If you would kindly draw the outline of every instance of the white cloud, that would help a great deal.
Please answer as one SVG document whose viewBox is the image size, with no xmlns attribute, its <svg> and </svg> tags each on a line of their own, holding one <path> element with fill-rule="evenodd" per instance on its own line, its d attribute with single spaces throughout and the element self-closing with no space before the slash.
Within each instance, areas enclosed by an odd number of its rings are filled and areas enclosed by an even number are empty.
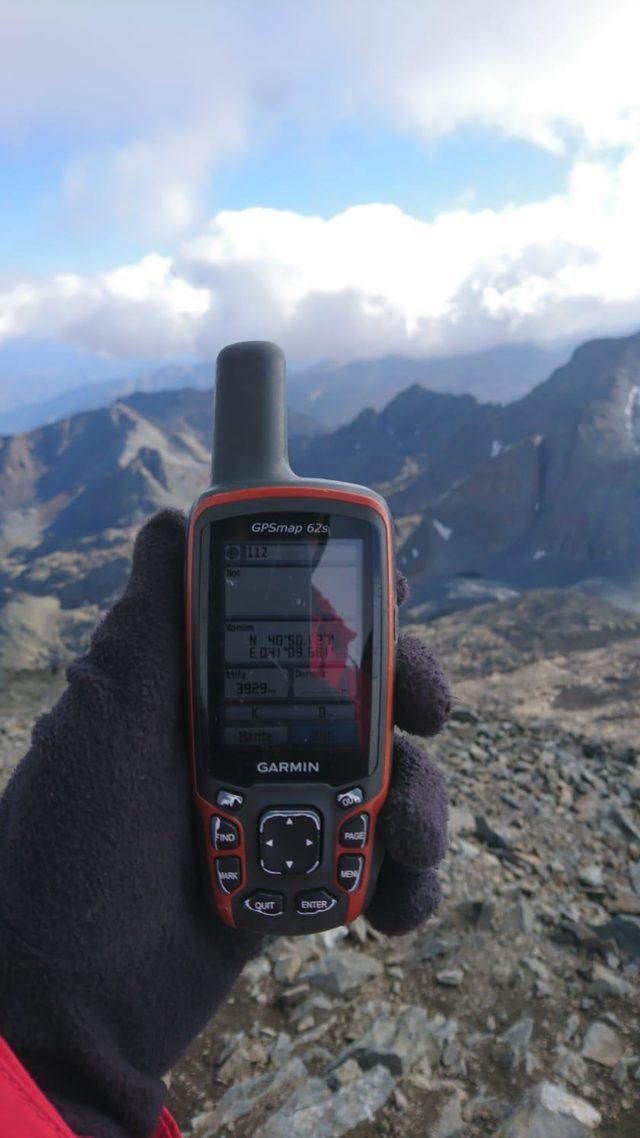
<svg viewBox="0 0 640 1138">
<path fill-rule="evenodd" d="M 631 144 L 638 140 L 640 128 L 640 96 L 636 49 L 640 32 L 640 11 L 636 0 L 535 0 L 494 0 L 484 4 L 469 0 L 417 4 L 410 0 L 398 0 L 393 4 L 372 5 L 366 0 L 353 0 L 343 7 L 347 18 L 347 39 L 357 46 L 354 59 L 362 64 L 358 79 L 364 100 L 374 93 L 392 121 L 432 139 L 466 124 L 485 126 L 510 136 L 521 137 L 551 150 L 562 150 L 568 142 L 578 140 L 593 148 Z"/>
<path fill-rule="evenodd" d="M 203 191 L 218 167 L 245 148 L 264 145 L 273 132 L 292 126 L 307 136 L 349 124 L 361 127 L 383 123 L 430 140 L 464 127 L 480 127 L 572 155 L 618 147 L 633 148 L 640 138 L 640 88 L 636 49 L 640 38 L 640 7 L 636 0 L 489 0 L 397 0 L 373 3 L 367 0 L 218 0 L 131 0 L 117 4 L 78 4 L 76 0 L 23 0 L 3 5 L 0 45 L 0 138 L 17 140 L 21 146 L 48 133 L 70 154 L 61 184 L 72 214 L 161 236 L 186 232 L 200 215 Z"/>
<path fill-rule="evenodd" d="M 637 203 L 640 199 L 640 149 L 627 154 L 617 166 L 581 161 L 575 164 L 564 194 L 516 208 L 446 211 L 429 223 L 409 216 L 395 206 L 379 204 L 352 207 L 327 220 L 268 208 L 220 212 L 199 236 L 183 242 L 173 257 L 150 254 L 138 263 L 87 276 L 64 274 L 7 285 L 0 293 L 0 338 L 20 334 L 56 336 L 76 345 L 117 355 L 155 356 L 195 351 L 210 358 L 222 344 L 237 338 L 278 339 L 293 359 L 376 356 L 388 352 L 424 354 L 471 350 L 499 342 L 616 332 L 640 322 L 640 228 L 637 224 Z"/>
<path fill-rule="evenodd" d="M 173 256 L 151 253 L 136 264 L 88 275 L 64 274 L 0 284 L 0 340 L 23 333 L 51 336 L 115 355 L 210 354 L 231 338 L 278 338 L 293 358 L 372 356 L 395 351 L 419 354 L 471 349 L 506 340 L 545 339 L 618 330 L 640 321 L 640 226 L 640 83 L 637 64 L 640 18 L 638 0 L 490 0 L 372 3 L 366 0 L 237 0 L 232 4 L 210 0 L 129 0 L 125 5 L 23 2 L 3 5 L 0 45 L 0 139 L 24 147 L 46 135 L 68 155 L 61 189 L 75 217 L 145 235 L 151 250 L 172 240 Z M 336 127 L 381 125 L 432 140 L 463 127 L 481 127 L 564 153 L 568 174 L 565 193 L 517 207 L 453 208 L 426 222 L 390 204 L 355 205 L 327 219 L 267 208 L 219 212 L 207 226 L 202 216 L 203 193 L 217 167 L 250 146 L 267 146 L 274 133 L 285 128 L 324 138 Z"/>
<path fill-rule="evenodd" d="M 239 117 L 231 115 L 223 122 L 219 116 L 215 133 L 196 122 L 155 133 L 152 138 L 134 140 L 121 147 L 84 151 L 67 164 L 61 188 L 68 208 L 86 226 L 106 217 L 119 228 L 164 239 L 183 233 L 198 216 L 201 191 L 215 162 L 239 150 L 244 140 L 244 129 Z"/>
<path fill-rule="evenodd" d="M 115 356 L 144 356 L 155 357 L 188 351 L 192 346 L 196 321 L 205 317 L 209 306 L 209 292 L 196 288 L 173 273 L 171 259 L 151 253 L 136 264 L 89 276 L 59 273 L 47 279 L 19 283 L 0 292 L 0 340 L 33 332 L 37 337 L 57 337 L 77 347 L 89 348 Z"/>
</svg>

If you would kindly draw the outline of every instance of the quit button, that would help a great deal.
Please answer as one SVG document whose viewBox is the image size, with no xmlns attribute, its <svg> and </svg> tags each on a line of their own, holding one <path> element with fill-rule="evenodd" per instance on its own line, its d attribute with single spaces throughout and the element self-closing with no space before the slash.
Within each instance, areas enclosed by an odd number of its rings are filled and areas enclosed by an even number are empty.
<svg viewBox="0 0 640 1138">
<path fill-rule="evenodd" d="M 276 916 L 282 914 L 284 909 L 284 899 L 283 895 L 276 893 L 264 891 L 259 891 L 252 894 L 244 900 L 244 906 L 252 912 L 267 916 Z"/>
</svg>

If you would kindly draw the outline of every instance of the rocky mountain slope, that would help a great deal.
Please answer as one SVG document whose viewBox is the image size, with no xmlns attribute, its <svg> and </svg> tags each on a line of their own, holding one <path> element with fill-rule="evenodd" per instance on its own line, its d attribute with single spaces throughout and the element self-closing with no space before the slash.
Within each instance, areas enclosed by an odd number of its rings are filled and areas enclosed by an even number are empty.
<svg viewBox="0 0 640 1138">
<path fill-rule="evenodd" d="M 76 651 L 84 631 L 123 588 L 134 531 L 152 512 L 167 505 L 187 508 L 209 482 L 212 417 L 212 392 L 189 390 L 134 394 L 103 409 L 83 413 L 25 434 L 0 438 L 0 668 L 37 667 Z M 309 421 L 293 413 L 290 424 L 292 438 L 309 428 Z"/>
<path fill-rule="evenodd" d="M 417 589 L 424 594 L 455 574 L 481 574 L 520 587 L 568 583 L 597 577 L 615 579 L 636 574 L 640 565 L 640 335 L 621 340 L 592 342 L 575 351 L 571 361 L 521 400 L 505 408 L 484 425 L 462 431 L 444 454 L 391 500 L 397 513 L 410 513 L 421 507 L 421 521 L 401 551 L 401 563 L 411 565 Z"/>
<path fill-rule="evenodd" d="M 0 516 L 6 546 L 20 523 L 48 550 L 76 542 L 114 528 L 126 528 L 158 506 L 189 501 L 208 481 L 212 424 L 212 391 L 181 390 L 152 393 L 136 393 L 101 410 L 83 413 L 25 434 L 0 438 Z M 292 437 L 309 426 L 303 417 L 292 415 L 290 426 Z"/>
<path fill-rule="evenodd" d="M 451 798 L 449 854 L 441 871 L 444 897 L 440 913 L 412 935 L 393 940 L 378 936 L 362 918 L 351 929 L 305 938 L 271 940 L 169 1078 L 169 1103 L 189 1138 L 318 1138 L 636 1138 L 640 1091 L 640 777 L 638 748 L 613 738 L 599 742 L 551 722 L 529 722 L 458 702 L 451 725 L 429 748 L 446 775 Z M 62 677 L 30 673 L 0 692 L 0 768 L 3 780 L 25 746 L 30 722 L 62 689 Z M 453 672 L 467 669 L 466 652 L 445 657 Z M 575 647 L 574 666 L 591 647 L 582 640 Z M 495 634 L 496 615 L 486 617 L 487 635 Z M 543 621 L 552 636 L 550 608 Z M 471 611 L 454 618 L 471 620 Z"/>
<path fill-rule="evenodd" d="M 334 427 L 344 424 L 357 415 L 364 406 L 380 409 L 402 390 L 417 384 L 434 392 L 450 394 L 469 394 L 480 399 L 506 403 L 521 396 L 542 380 L 567 357 L 568 349 L 542 349 L 530 344 L 499 346 L 471 354 L 423 359 L 398 356 L 333 364 L 322 362 L 292 376 L 290 397 L 292 408 L 308 413 L 328 427 Z"/>
<path fill-rule="evenodd" d="M 499 409 L 496 404 L 480 403 L 471 395 L 451 395 L 434 392 L 415 384 L 394 397 L 382 410 L 376 411 L 371 407 L 364 410 L 350 423 L 330 433 L 322 433 L 293 440 L 292 461 L 297 473 L 311 477 L 320 471 L 322 477 L 341 479 L 379 487 L 389 495 L 398 494 L 401 487 L 409 485 L 430 465 L 446 452 L 461 431 L 479 429 L 491 419 Z"/>
<path fill-rule="evenodd" d="M 433 646 L 440 657 L 448 663 L 458 699 L 479 707 L 494 717 L 516 715 L 521 723 L 556 723 L 598 744 L 605 739 L 635 748 L 640 738 L 640 614 L 627 612 L 575 590 L 536 590 L 518 597 L 441 617 L 425 625 L 409 625 L 409 630 Z"/>
<path fill-rule="evenodd" d="M 344 477 L 370 476 L 377 461 L 380 471 L 377 481 L 387 495 L 400 527 L 399 564 L 411 579 L 418 598 L 428 603 L 424 611 L 440 611 L 498 595 L 503 588 L 522 589 L 583 582 L 606 594 L 608 582 L 627 583 L 630 593 L 640 590 L 640 334 L 622 339 L 594 341 L 577 349 L 569 362 L 523 398 L 502 408 L 459 402 L 447 414 L 447 430 L 441 431 L 427 394 L 415 387 L 395 399 L 381 414 L 365 413 L 346 429 L 302 443 L 297 449 L 298 465 L 305 473 L 312 467 L 333 471 L 341 463 Z"/>
</svg>

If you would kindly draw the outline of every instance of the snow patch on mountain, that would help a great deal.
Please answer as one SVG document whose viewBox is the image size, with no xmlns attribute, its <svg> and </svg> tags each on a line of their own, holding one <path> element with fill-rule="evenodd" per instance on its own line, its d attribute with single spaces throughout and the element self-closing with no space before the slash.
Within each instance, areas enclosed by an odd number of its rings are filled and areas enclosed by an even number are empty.
<svg viewBox="0 0 640 1138">
<path fill-rule="evenodd" d="M 633 441 L 639 444 L 640 440 L 640 386 L 634 385 L 630 389 L 625 406 L 624 413 L 625 426 Z"/>
<path fill-rule="evenodd" d="M 453 530 L 434 518 L 432 521 L 437 533 L 443 540 L 448 541 L 452 534 Z"/>
</svg>

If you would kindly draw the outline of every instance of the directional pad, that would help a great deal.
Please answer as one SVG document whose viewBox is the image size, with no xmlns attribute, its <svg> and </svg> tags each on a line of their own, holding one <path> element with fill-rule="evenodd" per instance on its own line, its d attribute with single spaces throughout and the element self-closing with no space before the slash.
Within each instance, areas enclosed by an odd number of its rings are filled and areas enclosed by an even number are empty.
<svg viewBox="0 0 640 1138">
<path fill-rule="evenodd" d="M 260 864 L 265 872 L 276 875 L 309 874 L 317 868 L 320 859 L 321 821 L 320 815 L 311 808 L 283 808 L 267 810 L 260 819 L 259 830 Z"/>
</svg>

